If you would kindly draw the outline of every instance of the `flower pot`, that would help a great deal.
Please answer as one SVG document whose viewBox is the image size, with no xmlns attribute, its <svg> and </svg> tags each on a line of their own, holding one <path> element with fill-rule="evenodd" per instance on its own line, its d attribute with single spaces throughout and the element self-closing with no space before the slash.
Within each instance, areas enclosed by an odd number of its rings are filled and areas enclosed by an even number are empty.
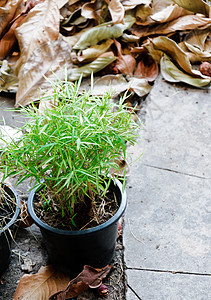
<svg viewBox="0 0 211 300">
<path fill-rule="evenodd" d="M 97 268 L 103 267 L 111 262 L 114 256 L 116 240 L 117 239 L 118 221 L 122 215 L 126 207 L 126 193 L 122 191 L 122 185 L 117 179 L 112 180 L 109 189 L 114 189 L 117 200 L 119 203 L 119 208 L 115 215 L 110 218 L 109 220 L 102 224 L 92 228 L 84 230 L 76 231 L 63 230 L 51 227 L 43 222 L 36 216 L 33 205 L 34 196 L 39 187 L 31 191 L 28 200 L 28 210 L 30 215 L 34 221 L 40 228 L 48 253 L 49 263 L 51 263 L 58 269 L 66 273 L 73 273 L 81 271 L 86 263 L 87 264 Z"/>
<path fill-rule="evenodd" d="M 3 228 L 0 228 L 0 275 L 5 271 L 9 263 L 11 254 L 11 249 L 12 245 L 14 228 L 14 224 L 17 220 L 18 216 L 20 212 L 20 206 L 21 206 L 19 197 L 17 193 L 12 187 L 7 185 L 8 184 L 3 184 L 3 187 L 6 193 L 13 199 L 14 199 L 14 213 L 12 217 L 8 222 Z"/>
</svg>

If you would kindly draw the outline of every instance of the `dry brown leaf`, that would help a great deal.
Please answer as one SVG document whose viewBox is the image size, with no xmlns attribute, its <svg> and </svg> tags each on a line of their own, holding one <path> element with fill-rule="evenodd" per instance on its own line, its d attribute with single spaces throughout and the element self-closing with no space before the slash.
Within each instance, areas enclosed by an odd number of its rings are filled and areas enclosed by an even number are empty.
<svg viewBox="0 0 211 300">
<path fill-rule="evenodd" d="M 138 64 L 136 70 L 134 74 L 137 77 L 139 77 L 147 79 L 149 82 L 153 81 L 157 78 L 158 74 L 159 71 L 157 62 L 148 54 L 147 55 L 143 55 L 141 56 L 141 60 Z"/>
<path fill-rule="evenodd" d="M 99 287 L 102 283 L 102 279 L 105 278 L 110 271 L 112 267 L 108 265 L 105 267 L 101 269 L 96 269 L 90 266 L 86 265 L 85 265 L 83 270 L 77 277 L 70 281 L 66 289 L 53 295 L 48 299 L 51 300 L 63 300 L 68 299 L 72 297 L 76 297 L 77 296 L 90 287 L 91 288 L 95 288 Z"/>
<path fill-rule="evenodd" d="M 163 75 L 164 79 L 170 82 L 183 82 L 190 85 L 197 87 L 201 87 L 206 86 L 209 84 L 210 84 L 211 79 L 207 76 L 196 77 L 188 74 L 180 70 L 171 60 L 165 53 L 161 60 L 160 67 L 161 65 L 161 74 Z"/>
<path fill-rule="evenodd" d="M 163 35 L 177 31 L 191 30 L 192 29 L 199 28 L 206 25 L 211 24 L 211 20 L 210 18 L 206 18 L 201 15 L 187 15 L 180 17 L 170 22 L 153 26 L 138 26 L 134 25 L 131 31 L 131 32 L 139 37 L 141 37 L 153 35 L 157 35 L 161 34 Z"/>
<path fill-rule="evenodd" d="M 81 13 L 82 16 L 88 19 L 95 19 L 97 24 L 105 23 L 104 22 L 104 20 L 106 16 L 107 9 L 107 5 L 104 1 L 100 0 L 100 1 L 93 0 L 92 2 L 86 3 L 82 6 Z"/>
<path fill-rule="evenodd" d="M 44 75 L 50 79 L 54 78 L 53 71 L 60 79 L 65 75 L 63 70 L 65 66 L 69 69 L 71 69 L 71 49 L 67 42 L 64 41 L 60 34 L 58 40 L 45 43 L 41 47 L 36 49 L 31 55 L 29 59 L 21 68 L 19 74 L 19 87 L 16 96 L 16 107 L 20 105 L 28 105 L 31 101 L 35 101 L 39 99 L 40 94 L 42 94 L 44 90 L 49 88 L 50 84 L 45 80 Z"/>
<path fill-rule="evenodd" d="M 162 23 L 171 21 L 178 18 L 179 17 L 186 15 L 192 14 L 192 13 L 177 5 L 176 5 L 172 2 L 168 3 L 167 1 L 157 1 L 157 3 L 154 3 L 153 1 L 152 12 L 152 16 L 151 14 L 150 18 L 157 22 Z"/>
<path fill-rule="evenodd" d="M 17 41 L 15 34 L 15 30 L 21 23 L 26 16 L 27 15 L 21 15 L 15 20 L 8 31 L 3 37 L 0 41 L 0 60 L 3 60 L 10 52 Z"/>
<path fill-rule="evenodd" d="M 30 11 L 25 19 L 19 28 L 17 28 L 16 33 L 20 49 L 21 54 L 20 58 L 17 63 L 16 68 L 16 74 L 18 74 L 21 67 L 30 57 L 33 51 L 38 48 L 43 44 L 49 41 L 53 41 L 58 39 L 59 33 L 59 10 L 55 0 L 46 0 L 46 1 L 39 3 Z"/>
<path fill-rule="evenodd" d="M 178 63 L 181 68 L 189 74 L 193 75 L 197 77 L 201 77 L 203 75 L 197 70 L 193 70 L 188 57 L 186 53 L 178 46 L 176 42 L 164 36 L 160 36 L 153 39 L 152 38 L 152 42 L 155 48 L 156 49 L 164 52 L 169 56 L 175 61 Z"/>
<path fill-rule="evenodd" d="M 129 87 L 130 91 L 134 91 L 139 97 L 142 97 L 148 94 L 150 91 L 152 87 L 145 78 L 141 78 L 131 77 L 129 81 Z"/>
<path fill-rule="evenodd" d="M 129 85 L 127 81 L 123 75 L 122 74 L 119 74 L 115 75 L 107 75 L 103 76 L 95 81 L 93 87 L 92 92 L 91 90 L 92 95 L 99 95 L 103 92 L 102 91 L 105 93 L 111 93 L 113 97 L 117 97 L 121 92 L 126 91 L 129 87 Z"/>
<path fill-rule="evenodd" d="M 57 5 L 60 10 L 67 2 L 68 4 L 68 0 L 57 0 L 56 3 L 57 1 Z"/>
<path fill-rule="evenodd" d="M 0 36 L 5 29 L 15 16 L 16 11 L 21 7 L 23 7 L 23 1 L 21 0 L 13 0 L 11 1 L 7 1 L 6 5 L 4 7 L 0 7 Z"/>
<path fill-rule="evenodd" d="M 121 1 L 123 6 L 124 6 L 125 11 L 130 10 L 134 8 L 139 5 L 143 4 L 144 5 L 150 5 L 152 1 L 153 0 L 124 0 L 122 1 Z"/>
<path fill-rule="evenodd" d="M 79 61 L 77 62 L 89 62 L 95 59 L 99 56 L 101 55 L 108 50 L 113 43 L 113 40 L 111 39 L 109 39 L 99 45 L 96 45 L 92 47 L 90 47 L 86 49 L 81 51 L 80 55 L 79 55 L 75 58 Z"/>
<path fill-rule="evenodd" d="M 139 5 L 136 9 L 136 24 L 141 25 L 147 25 L 151 23 L 152 23 L 152 21 L 149 17 L 152 13 L 152 9 L 150 5 Z"/>
<path fill-rule="evenodd" d="M 186 9 L 195 13 L 200 13 L 208 17 L 209 17 L 210 9 L 210 5 L 204 1 L 202 0 L 195 0 L 191 1 L 187 0 L 172 0 L 180 6 Z"/>
<path fill-rule="evenodd" d="M 110 12 L 113 24 L 124 23 L 124 8 L 120 1 L 121 0 L 112 0 L 107 2 L 110 4 L 108 4 L 108 8 Z"/>
<path fill-rule="evenodd" d="M 63 36 L 63 39 L 72 47 L 78 42 L 80 38 L 83 34 L 84 32 L 89 30 L 89 29 L 93 27 L 89 26 L 79 32 L 71 36 Z"/>
<path fill-rule="evenodd" d="M 118 57 L 116 65 L 119 71 L 124 74 L 127 75 L 132 75 L 134 71 L 136 65 L 136 61 L 134 57 L 131 55 L 122 55 L 121 48 L 121 44 L 116 40 L 114 40 L 114 42 L 116 46 L 118 54 Z"/>
<path fill-rule="evenodd" d="M 19 283 L 14 296 L 13 300 L 34 300 L 47 299 L 54 293 L 60 290 L 65 289 L 70 279 L 70 277 L 61 273 L 61 272 L 56 271 L 51 265 L 47 265 L 49 266 L 41 267 L 37 274 L 29 275 L 23 275 Z"/>
</svg>

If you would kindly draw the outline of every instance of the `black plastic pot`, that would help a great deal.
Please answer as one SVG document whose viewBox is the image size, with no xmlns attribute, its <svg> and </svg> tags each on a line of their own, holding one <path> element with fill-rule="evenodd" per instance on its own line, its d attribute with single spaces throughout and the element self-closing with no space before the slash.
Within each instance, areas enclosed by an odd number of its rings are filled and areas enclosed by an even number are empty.
<svg viewBox="0 0 211 300">
<path fill-rule="evenodd" d="M 34 221 L 40 228 L 48 253 L 49 263 L 53 264 L 56 268 L 66 273 L 75 273 L 81 271 L 86 263 L 87 264 L 97 268 L 100 268 L 105 266 L 111 262 L 114 256 L 118 227 L 118 221 L 122 215 L 126 207 L 126 193 L 122 191 L 122 185 L 118 180 L 114 179 L 111 184 L 109 189 L 113 189 L 120 206 L 115 215 L 103 224 L 86 230 L 76 231 L 71 231 L 54 228 L 44 223 L 36 216 L 33 205 L 34 195 L 39 188 L 32 190 L 28 199 L 28 210 L 30 215 Z"/>
<path fill-rule="evenodd" d="M 14 229 L 14 225 L 17 220 L 18 216 L 20 212 L 20 207 L 21 205 L 19 197 L 17 193 L 12 187 L 7 185 L 8 184 L 3 184 L 3 187 L 7 194 L 13 199 L 14 199 L 14 215 L 2 229 L 0 229 L 0 276 L 5 271 L 9 263 L 11 254 L 11 250 L 13 238 Z"/>
</svg>

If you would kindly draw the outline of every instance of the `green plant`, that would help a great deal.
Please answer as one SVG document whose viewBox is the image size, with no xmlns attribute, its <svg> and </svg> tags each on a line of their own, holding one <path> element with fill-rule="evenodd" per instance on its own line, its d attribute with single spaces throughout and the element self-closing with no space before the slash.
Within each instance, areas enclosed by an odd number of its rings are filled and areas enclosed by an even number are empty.
<svg viewBox="0 0 211 300">
<path fill-rule="evenodd" d="M 18 176 L 17 184 L 28 178 L 34 178 L 37 185 L 44 181 L 44 189 L 42 193 L 44 200 L 43 210 L 52 210 L 52 207 L 57 206 L 63 216 L 67 215 L 74 225 L 74 219 L 75 215 L 80 213 L 76 209 L 79 202 L 84 202 L 88 197 L 94 203 L 94 195 L 97 193 L 104 195 L 108 189 L 109 185 L 108 175 L 111 168 L 119 169 L 116 162 L 121 156 L 126 157 L 126 142 L 133 144 L 135 143 L 137 136 L 136 130 L 138 126 L 131 118 L 131 113 L 128 112 L 124 103 L 124 98 L 120 100 L 118 105 L 113 102 L 111 95 L 107 94 L 101 97 L 93 96 L 88 92 L 79 92 L 80 81 L 77 85 L 65 80 L 52 83 L 53 91 L 48 96 L 44 96 L 42 100 L 52 104 L 51 108 L 46 108 L 43 114 L 39 110 L 35 105 L 22 109 L 28 120 L 21 129 L 24 133 L 18 142 L 13 141 L 4 148 L 1 154 L 0 171 L 4 173 L 4 178 L 11 176 Z M 45 196 L 50 192 L 50 197 Z"/>
</svg>

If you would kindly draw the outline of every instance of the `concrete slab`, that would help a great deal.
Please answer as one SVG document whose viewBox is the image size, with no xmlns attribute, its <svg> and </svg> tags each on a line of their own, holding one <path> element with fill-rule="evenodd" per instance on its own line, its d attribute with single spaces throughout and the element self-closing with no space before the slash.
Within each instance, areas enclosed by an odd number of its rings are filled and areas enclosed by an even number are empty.
<svg viewBox="0 0 211 300">
<path fill-rule="evenodd" d="M 146 112 L 144 116 L 144 128 L 140 133 L 141 143 L 129 149 L 134 160 L 143 152 L 143 156 L 131 165 L 130 176 L 127 182 L 128 205 L 125 215 L 125 223 L 123 239 L 125 250 L 125 261 L 129 285 L 137 292 L 140 288 L 144 292 L 137 294 L 142 300 L 151 299 L 208 299 L 209 285 L 202 280 L 207 276 L 206 282 L 211 278 L 211 258 L 210 254 L 211 238 L 210 214 L 211 208 L 210 196 L 211 186 L 211 155 L 211 122 L 209 117 L 211 112 L 210 89 L 199 90 L 167 84 L 160 77 L 156 82 L 150 94 L 147 99 Z M 139 299 L 135 294 L 128 288 L 127 300 Z M 183 277 L 179 276 L 172 277 L 172 273 L 179 272 L 183 273 Z M 181 283 L 178 289 L 174 286 L 174 279 Z M 173 288 L 174 294 L 165 293 Z M 194 290 L 197 297 L 192 297 Z M 156 285 L 158 293 L 154 292 Z"/>
<path fill-rule="evenodd" d="M 144 268 L 176 271 L 181 270 L 191 272 L 208 273 L 207 267 L 211 261 L 210 252 L 210 239 L 211 233 L 209 226 L 210 218 L 210 182 L 207 180 L 152 168 L 141 165 L 132 173 L 133 179 L 129 180 L 128 202 L 129 202 L 125 217 L 124 239 L 125 243 L 125 259 L 128 267 L 133 268 Z"/>
<path fill-rule="evenodd" d="M 145 154 L 142 160 L 145 164 L 149 164 L 161 168 L 168 168 L 175 171 L 203 177 L 207 178 L 211 178 L 210 158 L 211 150 L 211 146 L 210 142 L 211 138 L 211 107 L 210 103 L 211 93 L 211 89 L 194 89 L 174 86 L 163 82 L 159 76 L 147 99 L 145 122 L 145 133 L 141 132 L 141 136 L 146 140 L 142 147 Z"/>
<path fill-rule="evenodd" d="M 0 98 L 0 125 L 6 124 L 7 125 L 13 127 L 21 127 L 23 124 L 24 119 L 19 110 L 17 108 L 16 110 L 14 109 L 15 101 L 15 95 L 11 93 L 12 94 L 6 93 L 8 94 L 1 93 Z M 13 110 L 15 111 L 11 111 L 11 109 Z"/>
<path fill-rule="evenodd" d="M 157 299 L 162 300 L 188 300 L 192 299 L 197 300 L 205 300 L 211 299 L 211 293 L 210 289 L 211 281 L 211 276 L 195 275 L 173 274 L 169 273 L 149 272 L 133 270 L 128 270 L 127 274 L 129 278 L 129 286 L 127 297 L 128 300 L 153 300 Z"/>
</svg>

